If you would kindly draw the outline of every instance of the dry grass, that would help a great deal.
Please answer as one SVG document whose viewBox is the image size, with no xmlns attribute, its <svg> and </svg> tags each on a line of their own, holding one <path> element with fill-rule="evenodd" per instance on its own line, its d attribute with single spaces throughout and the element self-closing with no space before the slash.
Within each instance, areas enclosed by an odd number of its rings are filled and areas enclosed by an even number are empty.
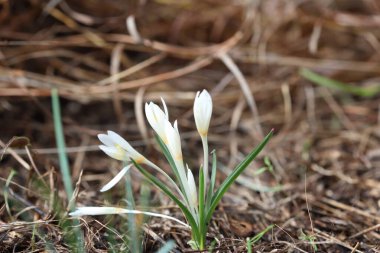
<svg viewBox="0 0 380 253">
<path fill-rule="evenodd" d="M 151 135 L 144 120 L 143 103 L 163 97 L 170 107 L 171 119 L 177 119 L 183 136 L 185 157 L 197 157 L 188 164 L 195 169 L 200 163 L 200 142 L 196 133 L 191 109 L 195 92 L 204 88 L 210 91 L 215 102 L 210 132 L 211 148 L 216 149 L 220 163 L 219 182 L 259 141 L 272 127 L 277 132 L 261 156 L 226 195 L 210 225 L 209 240 L 216 239 L 214 252 L 245 252 L 245 238 L 255 235 L 272 223 L 276 226 L 254 246 L 254 252 L 313 252 L 315 248 L 303 234 L 313 238 L 318 252 L 380 252 L 380 116 L 379 95 L 365 98 L 315 85 L 299 76 L 299 68 L 306 67 L 331 78 L 363 87 L 380 81 L 380 34 L 379 29 L 380 5 L 376 0 L 294 1 L 278 0 L 256 1 L 177 1 L 165 0 L 128 2 L 119 0 L 105 1 L 0 1 L 0 111 L 1 119 L 0 144 L 4 147 L 13 136 L 27 136 L 32 146 L 29 153 L 25 151 L 26 140 L 12 143 L 1 161 L 1 187 L 5 189 L 0 196 L 0 252 L 42 252 L 49 242 L 59 252 L 69 252 L 60 221 L 67 202 L 59 174 L 50 104 L 50 88 L 57 87 L 62 97 L 63 119 L 73 182 L 77 182 L 83 169 L 77 200 L 78 205 L 125 204 L 116 201 L 125 195 L 121 185 L 110 194 L 99 194 L 98 189 L 117 172 L 120 164 L 114 163 L 98 151 L 96 134 L 109 129 L 120 133 L 153 160 L 167 168 L 152 144 Z M 121 225 L 123 218 L 87 218 L 81 223 L 86 236 L 86 249 L 90 252 L 107 252 L 107 234 L 114 234 L 116 245 L 121 245 L 126 226 Z M 192 252 L 187 244 L 190 232 L 168 221 L 151 219 L 144 227 L 144 250 L 151 253 L 169 239 L 174 239 L 177 244 L 176 252 Z M 159 192 L 151 188 L 151 208 L 181 218 L 180 211 Z M 262 166 L 264 156 L 269 156 L 275 171 L 254 177 L 254 169 Z M 133 188 L 137 196 L 140 189 L 141 175 L 133 171 Z M 12 169 L 18 173 L 7 184 Z M 265 190 L 281 186 L 277 192 Z M 130 16 L 128 30 L 125 23 Z"/>
</svg>

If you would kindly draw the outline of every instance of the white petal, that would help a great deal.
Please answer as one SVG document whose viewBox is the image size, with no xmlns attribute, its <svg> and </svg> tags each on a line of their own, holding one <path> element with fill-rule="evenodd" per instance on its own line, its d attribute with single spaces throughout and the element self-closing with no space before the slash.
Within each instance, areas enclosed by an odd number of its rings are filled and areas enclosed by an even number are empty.
<svg viewBox="0 0 380 253">
<path fill-rule="evenodd" d="M 205 90 L 204 89 L 201 93 L 197 92 L 194 103 L 193 112 L 194 110 L 194 116 L 198 132 L 199 132 L 201 136 L 203 136 L 207 135 L 211 117 L 212 111 L 212 100 L 210 94 Z"/>
<path fill-rule="evenodd" d="M 195 208 L 197 204 L 197 191 L 195 182 L 194 177 L 191 171 L 188 166 L 189 165 L 185 165 L 187 166 L 187 178 L 190 194 L 191 201 L 194 206 Z"/>
<path fill-rule="evenodd" d="M 167 114 L 165 114 L 165 112 L 157 105 L 153 103 L 151 103 L 152 105 L 153 110 L 156 117 L 159 123 L 162 119 L 168 120 L 167 118 Z"/>
<path fill-rule="evenodd" d="M 166 117 L 167 120 L 169 120 L 169 116 L 167 107 L 165 102 L 163 98 L 161 96 L 162 105 L 163 103 L 164 110 Z"/>
<path fill-rule="evenodd" d="M 181 142 L 177 124 L 175 121 L 174 126 L 174 127 L 167 121 L 165 125 L 165 130 L 167 137 L 168 135 L 168 140 L 167 147 L 174 161 L 179 174 L 180 179 L 185 189 L 185 195 L 188 199 L 190 194 L 187 184 L 186 170 L 185 169 L 182 155 Z"/>
<path fill-rule="evenodd" d="M 148 103 L 145 103 L 145 113 L 146 117 L 148 120 L 149 122 L 152 117 L 152 112 L 150 108 Z"/>
<path fill-rule="evenodd" d="M 117 211 L 121 208 L 107 207 L 78 207 L 74 212 L 70 212 L 69 215 L 72 216 L 94 215 L 98 215 L 113 214 L 120 213 L 120 210 L 119 212 Z"/>
<path fill-rule="evenodd" d="M 150 104 L 146 103 L 145 106 L 145 111 L 146 117 L 149 123 L 153 129 L 157 132 L 156 130 L 157 126 L 157 119 L 154 113 L 154 107 L 152 102 L 148 103 Z"/>
<path fill-rule="evenodd" d="M 101 188 L 100 192 L 104 192 L 107 191 L 116 185 L 122 178 L 127 172 L 130 169 L 131 165 L 127 165 L 129 166 L 124 167 L 113 179 L 104 186 Z"/>
<path fill-rule="evenodd" d="M 164 130 L 165 122 L 169 120 L 168 119 L 167 115 L 161 110 L 161 108 L 152 102 L 149 102 L 151 103 L 145 105 L 145 111 L 147 119 L 149 123 L 153 129 L 166 144 L 167 140 L 167 136 L 165 134 L 165 128 Z"/>
<path fill-rule="evenodd" d="M 109 146 L 114 146 L 114 142 L 112 140 L 108 135 L 104 134 L 98 134 L 98 138 L 104 145 Z"/>
<path fill-rule="evenodd" d="M 165 131 L 167 138 L 168 136 L 168 141 L 167 146 L 172 156 L 175 161 L 177 160 L 178 161 L 182 160 L 182 156 L 181 143 L 180 137 L 177 124 L 175 121 L 174 126 L 174 127 L 167 121 L 165 125 Z"/>
<path fill-rule="evenodd" d="M 136 162 L 141 163 L 142 163 L 146 161 L 146 158 L 142 155 L 136 150 L 124 139 L 121 136 L 114 132 L 110 131 L 108 131 L 109 136 L 120 146 L 127 152 L 126 156 L 128 156 L 135 160 Z"/>
<path fill-rule="evenodd" d="M 165 215 L 157 213 L 141 211 L 137 210 L 132 210 L 120 208 L 112 207 L 79 207 L 73 212 L 69 213 L 70 216 L 74 216 L 93 215 L 97 215 L 118 214 L 145 214 L 145 215 L 158 217 L 175 221 L 180 224 L 186 227 L 190 227 L 190 226 L 183 222 L 177 219 L 170 216 Z"/>
<path fill-rule="evenodd" d="M 109 138 L 111 138 L 114 143 L 114 144 L 118 144 L 119 145 L 123 148 L 127 150 L 131 148 L 132 148 L 130 144 L 123 138 L 118 134 L 112 131 L 107 131 Z"/>
<path fill-rule="evenodd" d="M 99 145 L 98 147 L 105 153 L 109 156 L 113 158 L 118 160 L 123 161 L 127 160 L 126 152 L 123 152 L 123 150 L 118 149 L 114 147 L 110 147 L 103 145 Z"/>
</svg>

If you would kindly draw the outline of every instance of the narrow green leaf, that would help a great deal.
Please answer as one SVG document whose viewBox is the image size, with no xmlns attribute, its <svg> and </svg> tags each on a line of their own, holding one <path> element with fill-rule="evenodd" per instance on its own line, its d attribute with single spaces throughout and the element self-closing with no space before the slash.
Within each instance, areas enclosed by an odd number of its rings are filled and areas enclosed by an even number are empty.
<svg viewBox="0 0 380 253">
<path fill-rule="evenodd" d="M 73 188 L 71 180 L 71 175 L 69 166 L 68 159 L 66 152 L 66 148 L 63 129 L 61 117 L 60 103 L 57 89 L 53 88 L 51 92 L 53 117 L 55 134 L 55 136 L 57 145 L 61 175 L 62 175 L 64 185 L 69 204 L 68 207 L 69 210 L 73 210 L 75 208 L 74 201 L 70 201 L 73 197 Z M 67 239 L 72 246 L 76 248 L 78 252 L 84 252 L 84 241 L 83 234 L 79 226 L 80 224 L 79 220 L 75 219 L 75 220 L 63 223 L 64 230 L 71 225 L 75 228 L 71 228 L 71 231 L 66 234 Z M 64 225 L 69 223 L 70 225 Z M 72 232 L 72 235 L 69 233 Z"/>
<path fill-rule="evenodd" d="M 318 85 L 324 86 L 330 88 L 339 90 L 359 96 L 366 97 L 371 97 L 376 95 L 380 93 L 380 84 L 376 84 L 369 86 L 365 87 L 352 85 L 325 77 L 310 70 L 305 68 L 301 68 L 299 72 L 300 75 L 306 79 Z"/>
<path fill-rule="evenodd" d="M 141 239 L 142 239 L 140 235 L 141 231 L 141 228 L 137 226 L 137 222 L 136 215 L 131 213 L 127 215 L 128 217 L 128 225 L 127 225 L 129 229 L 127 230 L 129 235 L 127 238 L 129 238 L 129 244 L 132 249 L 132 251 L 138 253 L 143 251 L 139 249 L 141 244 L 142 244 Z M 128 209 L 132 210 L 136 209 L 135 199 L 133 193 L 131 178 L 131 170 L 129 170 L 125 175 L 125 185 L 127 204 Z M 126 167 L 126 164 L 122 165 Z M 144 214 L 143 217 L 145 216 Z"/>
<path fill-rule="evenodd" d="M 235 180 L 256 157 L 261 151 L 265 146 L 273 135 L 273 130 L 270 131 L 270 132 L 258 146 L 241 162 L 225 180 L 220 186 L 213 196 L 210 207 L 207 214 L 205 222 L 209 222 L 216 207 L 222 198 L 225 193 Z"/>
<path fill-rule="evenodd" d="M 247 253 L 252 253 L 252 244 L 251 239 L 250 241 L 248 237 L 247 242 L 247 247 L 246 245 L 247 249 Z"/>
<path fill-rule="evenodd" d="M 125 175 L 125 191 L 127 202 L 128 200 L 127 207 L 130 209 L 135 209 L 136 205 L 134 196 L 132 187 L 131 178 L 131 170 L 129 170 Z M 122 165 L 125 166 L 126 166 L 126 164 Z"/>
<path fill-rule="evenodd" d="M 163 191 L 166 195 L 176 203 L 182 211 L 192 229 L 192 231 L 196 237 L 197 238 L 194 239 L 199 240 L 199 233 L 197 224 L 189 209 L 187 208 L 185 204 L 176 197 L 169 188 L 168 188 L 160 181 L 154 176 L 146 170 L 143 167 L 132 160 L 132 161 L 137 169 L 153 184 Z"/>
<path fill-rule="evenodd" d="M 274 227 L 273 223 L 272 225 L 267 226 L 264 230 L 259 233 L 252 238 L 250 238 L 250 239 L 246 241 L 248 242 L 249 241 L 251 245 L 257 242 L 270 230 Z"/>
<path fill-rule="evenodd" d="M 200 239 L 197 243 L 199 247 L 200 250 L 203 250 L 205 246 L 206 228 L 205 215 L 205 202 L 204 198 L 205 196 L 205 192 L 204 177 L 203 170 L 204 169 L 200 168 L 199 173 L 199 199 L 198 197 L 199 203 L 199 227 Z"/>
<path fill-rule="evenodd" d="M 173 158 L 170 153 L 164 142 L 162 140 L 158 135 L 155 135 L 157 141 L 161 149 L 161 150 L 169 163 L 176 177 L 178 183 L 182 192 L 185 193 L 185 190 L 177 168 Z M 185 195 L 186 197 L 186 194 Z"/>
<path fill-rule="evenodd" d="M 253 173 L 253 176 L 257 176 L 267 171 L 269 169 L 266 167 L 262 167 L 260 168 Z"/>
<path fill-rule="evenodd" d="M 63 179 L 63 181 L 68 200 L 72 198 L 73 193 L 73 189 L 71 181 L 71 177 L 70 172 L 68 160 L 66 152 L 65 142 L 64 137 L 61 117 L 61 113 L 58 92 L 55 88 L 51 90 L 53 118 L 54 122 L 55 136 L 57 144 L 59 159 L 60 169 Z"/>
</svg>

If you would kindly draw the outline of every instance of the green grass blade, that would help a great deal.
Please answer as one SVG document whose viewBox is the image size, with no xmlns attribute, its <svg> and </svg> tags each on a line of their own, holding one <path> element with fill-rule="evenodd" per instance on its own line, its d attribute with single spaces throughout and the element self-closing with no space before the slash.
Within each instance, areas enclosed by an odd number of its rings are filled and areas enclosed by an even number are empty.
<svg viewBox="0 0 380 253">
<path fill-rule="evenodd" d="M 60 106 L 58 93 L 57 89 L 52 89 L 51 93 L 52 99 L 52 106 L 54 125 L 56 142 L 57 144 L 59 159 L 60 169 L 63 180 L 64 185 L 68 200 L 72 199 L 73 191 L 73 187 L 71 182 L 71 178 L 68 160 L 66 153 L 66 149 L 65 144 L 62 123 Z"/>
<path fill-rule="evenodd" d="M 131 247 L 133 252 L 139 253 L 140 252 L 140 244 L 142 244 L 140 234 L 140 228 L 138 228 L 137 224 L 136 215 L 134 214 L 128 214 L 128 222 L 129 244 Z M 135 199 L 134 199 L 130 172 L 131 174 L 131 170 L 130 170 L 126 173 L 125 178 L 125 185 L 127 204 L 128 209 L 132 209 L 130 210 L 136 209 Z"/>
<path fill-rule="evenodd" d="M 140 189 L 139 200 L 138 200 L 140 208 L 143 211 L 148 211 L 150 200 L 151 187 L 148 184 L 146 179 L 144 179 L 140 186 Z M 144 215 L 141 222 L 137 220 L 135 221 L 138 229 L 138 233 L 139 239 L 138 237 L 139 247 L 139 252 L 144 252 L 144 231 L 142 225 L 142 224 L 147 223 L 148 219 L 148 215 Z"/>
<path fill-rule="evenodd" d="M 59 158 L 60 169 L 63 180 L 64 186 L 69 203 L 73 196 L 73 187 L 71 181 L 71 175 L 67 156 L 62 123 L 60 106 L 58 92 L 55 88 L 51 90 L 53 118 L 55 134 L 58 152 Z M 67 232 L 65 236 L 69 244 L 76 248 L 77 252 L 84 252 L 84 243 L 83 234 L 79 227 L 79 220 L 75 219 L 76 220 L 65 222 L 66 221 L 60 222 L 64 228 Z M 68 207 L 69 211 L 75 209 L 75 205 L 69 206 Z M 68 227 L 73 226 L 73 229 Z"/>
<path fill-rule="evenodd" d="M 236 179 L 255 158 L 261 151 L 269 141 L 273 134 L 273 130 L 270 131 L 270 132 L 258 146 L 241 162 L 225 180 L 220 186 L 216 192 L 215 193 L 212 199 L 211 204 L 206 217 L 206 222 L 209 222 L 216 207 L 222 198 L 225 193 L 232 184 Z"/>
<path fill-rule="evenodd" d="M 127 202 L 128 200 L 127 206 L 128 208 L 133 209 L 136 207 L 135 199 L 133 195 L 133 192 L 131 180 L 131 170 L 129 170 L 125 175 L 125 191 Z M 125 166 L 125 165 L 126 164 L 122 165 Z"/>
<path fill-rule="evenodd" d="M 342 82 L 337 81 L 326 77 L 316 73 L 310 70 L 305 68 L 301 68 L 299 72 L 300 75 L 306 79 L 318 85 L 324 86 L 330 88 L 339 90 L 359 96 L 366 97 L 372 97 L 380 93 L 380 84 L 375 84 L 370 86 L 364 87 L 352 85 Z"/>
<path fill-rule="evenodd" d="M 166 195 L 176 203 L 182 211 L 186 218 L 193 231 L 197 241 L 198 241 L 199 237 L 198 227 L 196 222 L 193 216 L 190 211 L 183 202 L 178 199 L 172 192 L 169 188 L 168 188 L 160 181 L 154 176 L 146 170 L 143 167 L 132 160 L 132 161 L 137 169 L 153 184 L 163 191 Z"/>
<path fill-rule="evenodd" d="M 275 226 L 272 224 L 267 227 L 262 231 L 256 235 L 252 238 L 250 238 L 247 242 L 249 241 L 251 245 L 256 243 L 257 242 L 270 230 Z"/>
<path fill-rule="evenodd" d="M 252 243 L 248 238 L 247 243 L 247 247 L 246 245 L 247 249 L 247 253 L 252 253 Z"/>
</svg>

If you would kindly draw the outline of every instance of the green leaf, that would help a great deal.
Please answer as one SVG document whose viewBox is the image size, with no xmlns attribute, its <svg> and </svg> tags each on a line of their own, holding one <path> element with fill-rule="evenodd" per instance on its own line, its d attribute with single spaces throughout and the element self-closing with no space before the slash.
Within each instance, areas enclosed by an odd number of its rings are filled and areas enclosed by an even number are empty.
<svg viewBox="0 0 380 253">
<path fill-rule="evenodd" d="M 253 173 L 254 176 L 256 176 L 260 175 L 268 170 L 268 168 L 266 167 L 262 167 L 260 168 Z"/>
<path fill-rule="evenodd" d="M 274 225 L 272 224 L 267 227 L 262 231 L 256 235 L 252 238 L 247 238 L 247 247 L 248 253 L 252 253 L 252 245 L 259 241 L 266 233 L 274 227 Z"/>
<path fill-rule="evenodd" d="M 137 253 L 143 251 L 140 248 L 142 244 L 142 236 L 140 236 L 142 232 L 142 228 L 137 226 L 138 222 L 136 218 L 136 215 L 131 213 L 127 215 L 128 217 L 128 232 L 129 244 L 132 249 L 132 251 Z M 136 209 L 136 205 L 133 191 L 132 186 L 131 175 L 131 170 L 129 170 L 125 175 L 125 185 L 127 204 L 127 208 L 132 210 Z M 123 164 L 124 167 L 128 164 Z M 145 217 L 144 216 L 143 214 L 143 220 Z"/>
<path fill-rule="evenodd" d="M 187 208 L 185 204 L 176 197 L 169 188 L 168 188 L 160 181 L 154 176 L 133 160 L 132 161 L 137 169 L 153 184 L 163 191 L 166 195 L 176 203 L 182 211 L 192 229 L 192 233 L 194 234 L 196 238 L 193 238 L 198 241 L 200 237 L 197 224 L 189 209 Z"/>
<path fill-rule="evenodd" d="M 58 90 L 55 88 L 51 90 L 52 108 L 54 125 L 55 135 L 57 145 L 59 160 L 59 166 L 63 180 L 65 190 L 68 200 L 68 209 L 72 211 L 75 207 L 74 203 L 73 198 L 73 188 L 71 180 L 71 176 L 66 149 L 63 127 L 61 118 L 61 114 Z M 84 241 L 83 234 L 81 230 L 79 220 L 75 219 L 71 222 L 70 220 L 68 223 L 62 223 L 65 230 L 70 226 L 65 224 L 70 224 L 75 228 L 70 228 L 69 232 L 65 234 L 67 241 L 72 247 L 77 249 L 77 252 L 84 252 Z M 72 232 L 72 235 L 69 234 Z"/>
<path fill-rule="evenodd" d="M 207 214 L 205 222 L 209 222 L 216 207 L 222 198 L 225 193 L 232 184 L 236 179 L 256 157 L 261 151 L 269 141 L 273 134 L 273 130 L 270 131 L 270 132 L 258 146 L 241 162 L 225 180 L 220 186 L 213 196 L 210 207 Z"/>
<path fill-rule="evenodd" d="M 54 122 L 55 137 L 56 139 L 59 158 L 60 169 L 63 179 L 64 185 L 68 200 L 72 199 L 73 191 L 73 187 L 72 187 L 70 171 L 66 150 L 64 136 L 62 123 L 60 106 L 58 93 L 57 89 L 52 89 L 51 93 L 52 103 L 53 118 Z M 71 207 L 72 210 L 76 207 Z"/>
<path fill-rule="evenodd" d="M 371 97 L 376 95 L 380 93 L 380 84 L 374 84 L 370 86 L 365 87 L 352 85 L 325 77 L 310 70 L 305 68 L 301 68 L 299 72 L 300 75 L 306 79 L 318 85 L 324 86 L 330 88 L 343 91 L 349 93 L 359 96 L 366 97 Z"/>
<path fill-rule="evenodd" d="M 185 190 L 177 168 L 173 158 L 170 153 L 164 142 L 162 140 L 158 135 L 155 135 L 157 141 L 161 149 L 161 150 L 165 156 L 175 175 L 178 183 L 179 183 L 181 191 L 184 193 L 185 193 Z M 184 194 L 185 195 L 186 197 L 186 194 Z"/>
<path fill-rule="evenodd" d="M 204 176 L 202 167 L 199 171 L 199 199 L 198 197 L 199 203 L 199 226 L 200 240 L 197 242 L 200 250 L 203 250 L 205 246 L 206 228 L 207 228 L 205 220 L 205 203 L 204 196 L 205 198 L 205 193 Z"/>
<path fill-rule="evenodd" d="M 255 243 L 261 239 L 266 233 L 274 227 L 274 225 L 272 224 L 267 227 L 262 231 L 256 235 L 254 237 L 247 240 L 247 245 L 249 241 L 250 246 L 251 245 Z"/>
</svg>

